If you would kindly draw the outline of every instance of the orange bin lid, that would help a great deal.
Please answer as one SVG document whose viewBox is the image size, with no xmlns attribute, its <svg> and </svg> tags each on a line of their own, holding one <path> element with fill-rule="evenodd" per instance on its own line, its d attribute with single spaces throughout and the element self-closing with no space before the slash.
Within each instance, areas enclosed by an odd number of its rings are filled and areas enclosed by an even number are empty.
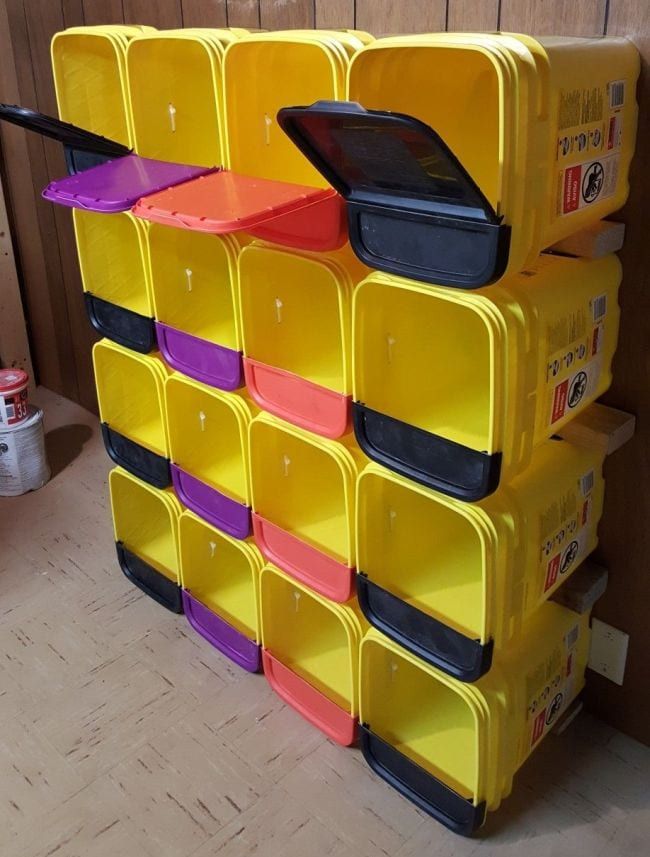
<svg viewBox="0 0 650 857">
<path fill-rule="evenodd" d="M 140 218 L 171 226 L 197 231 L 222 234 L 238 231 L 252 231 L 255 227 L 286 215 L 290 215 L 314 205 L 314 217 L 319 219 L 317 204 L 336 199 L 339 195 L 331 188 L 324 189 L 240 175 L 226 170 L 222 170 L 139 199 L 132 212 Z"/>
</svg>

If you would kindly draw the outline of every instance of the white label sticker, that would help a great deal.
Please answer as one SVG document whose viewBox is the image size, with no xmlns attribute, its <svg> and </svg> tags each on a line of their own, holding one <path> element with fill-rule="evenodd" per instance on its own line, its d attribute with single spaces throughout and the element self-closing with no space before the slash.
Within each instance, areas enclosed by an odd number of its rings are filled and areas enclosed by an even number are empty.
<svg viewBox="0 0 650 857">
<path fill-rule="evenodd" d="M 569 413 L 577 409 L 580 404 L 594 393 L 600 378 L 602 367 L 602 361 L 601 357 L 596 357 L 577 370 L 573 374 L 556 385 L 552 391 L 549 424 L 553 425 Z"/>
<path fill-rule="evenodd" d="M 560 171 L 558 210 L 561 215 L 567 215 L 613 195 L 616 189 L 620 158 L 619 154 L 615 153 L 607 156 L 570 166 Z"/>
<path fill-rule="evenodd" d="M 602 294 L 590 301 L 590 303 L 592 314 L 592 319 L 594 323 L 598 322 L 605 317 L 607 310 L 607 294 Z"/>
</svg>

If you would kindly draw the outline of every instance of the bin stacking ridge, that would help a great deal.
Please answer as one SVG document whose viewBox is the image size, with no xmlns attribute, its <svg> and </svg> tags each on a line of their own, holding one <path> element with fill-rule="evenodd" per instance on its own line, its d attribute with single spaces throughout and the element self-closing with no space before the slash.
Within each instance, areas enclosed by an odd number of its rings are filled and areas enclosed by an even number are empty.
<svg viewBox="0 0 650 857">
<path fill-rule="evenodd" d="M 381 778 L 445 826 L 462 835 L 472 834 L 510 792 L 516 772 L 585 685 L 590 620 L 549 599 L 595 547 L 604 494 L 603 455 L 558 437 L 563 427 L 609 387 L 618 332 L 620 264 L 614 256 L 586 260 L 543 252 L 556 242 L 616 211 L 625 201 L 635 140 L 638 54 L 626 39 L 539 39 L 513 34 L 434 34 L 376 39 L 358 30 L 249 33 L 241 29 L 156 30 L 146 26 L 74 27 L 54 36 L 51 53 L 60 119 L 0 104 L 0 118 L 60 141 L 69 175 L 49 183 L 43 197 L 72 209 L 87 312 L 101 336 L 93 355 L 103 438 L 115 466 L 109 482 L 118 563 L 133 585 L 190 623 L 214 648 L 245 670 L 263 673 L 281 698 L 332 740 L 346 747 L 359 741 L 365 760 Z"/>
</svg>

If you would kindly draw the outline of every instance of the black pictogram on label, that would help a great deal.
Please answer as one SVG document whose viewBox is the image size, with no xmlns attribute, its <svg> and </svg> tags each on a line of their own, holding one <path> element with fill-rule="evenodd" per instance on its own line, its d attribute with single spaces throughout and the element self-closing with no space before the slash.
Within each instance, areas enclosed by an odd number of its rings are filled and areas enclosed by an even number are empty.
<svg viewBox="0 0 650 857">
<path fill-rule="evenodd" d="M 566 548 L 562 556 L 560 564 L 560 573 L 564 574 L 574 562 L 577 556 L 579 549 L 578 541 L 573 540 Z"/>
<path fill-rule="evenodd" d="M 582 182 L 582 195 L 583 199 L 586 203 L 590 203 L 596 200 L 600 193 L 603 186 L 604 178 L 604 170 L 603 165 L 597 161 L 591 164 L 585 171 Z"/>
<path fill-rule="evenodd" d="M 585 371 L 580 371 L 574 378 L 570 386 L 567 402 L 569 408 L 575 408 L 579 403 L 583 397 L 587 389 L 588 377 Z"/>
<path fill-rule="evenodd" d="M 562 706 L 563 698 L 563 693 L 558 693 L 549 705 L 547 710 L 546 719 L 546 726 L 551 725 L 556 718 Z"/>
</svg>

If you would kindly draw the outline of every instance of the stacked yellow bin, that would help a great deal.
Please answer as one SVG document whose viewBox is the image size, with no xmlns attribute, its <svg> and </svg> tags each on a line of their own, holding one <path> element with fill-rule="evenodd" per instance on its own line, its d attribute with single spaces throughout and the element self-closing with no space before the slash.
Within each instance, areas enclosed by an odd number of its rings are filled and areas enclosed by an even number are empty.
<svg viewBox="0 0 650 857">
<path fill-rule="evenodd" d="M 106 335 L 93 352 L 106 450 L 119 466 L 109 475 L 118 559 L 126 575 L 152 598 L 185 615 L 200 634 L 244 669 L 263 672 L 280 696 L 337 743 L 348 745 L 360 738 L 365 758 L 378 774 L 429 814 L 460 834 L 474 831 L 509 792 L 515 772 L 584 685 L 590 620 L 547 600 L 595 547 L 603 500 L 602 456 L 559 439 L 556 433 L 609 387 L 617 336 L 620 265 L 614 257 L 586 260 L 541 253 L 546 247 L 621 207 L 635 137 L 638 56 L 626 40 L 534 39 L 514 35 L 436 34 L 378 39 L 345 30 L 247 34 L 243 31 L 92 27 L 58 33 L 52 47 L 61 117 L 136 149 L 142 158 L 199 165 L 205 173 L 138 199 L 132 210 L 82 210 L 75 194 L 57 200 L 72 207 L 91 321 Z M 80 156 L 78 184 L 95 176 Z"/>
<path fill-rule="evenodd" d="M 627 40 L 543 39 L 497 34 L 440 34 L 381 38 L 360 51 L 350 64 L 347 105 L 324 103 L 281 110 L 279 120 L 285 131 L 346 199 L 350 241 L 360 260 L 375 270 L 355 289 L 353 301 L 353 418 L 357 442 L 371 460 L 356 482 L 357 591 L 364 616 L 373 625 L 360 646 L 360 711 L 363 754 L 380 776 L 452 830 L 470 834 L 510 791 L 513 774 L 583 686 L 588 646 L 588 620 L 546 600 L 595 546 L 603 495 L 602 456 L 561 441 L 555 433 L 608 388 L 618 332 L 620 265 L 614 257 L 589 260 L 538 254 L 550 245 L 622 206 L 628 191 L 627 174 L 635 143 L 638 55 Z"/>
</svg>

